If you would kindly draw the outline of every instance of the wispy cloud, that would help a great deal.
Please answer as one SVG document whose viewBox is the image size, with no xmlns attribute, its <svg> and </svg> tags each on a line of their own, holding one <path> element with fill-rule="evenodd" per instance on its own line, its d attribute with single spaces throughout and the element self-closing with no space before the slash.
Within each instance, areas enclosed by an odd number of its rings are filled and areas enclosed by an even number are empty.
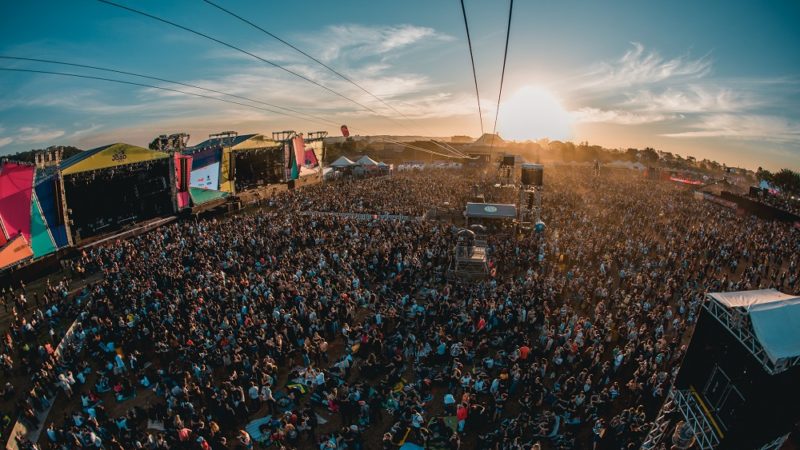
<svg viewBox="0 0 800 450">
<path fill-rule="evenodd" d="M 774 142 L 800 144 L 800 123 L 792 121 L 783 117 L 753 114 L 714 114 L 703 117 L 688 127 L 687 131 L 661 134 L 663 136 L 677 138 L 726 138 L 752 140 L 764 140 Z"/>
<path fill-rule="evenodd" d="M 685 113 L 737 112 L 756 107 L 762 103 L 747 91 L 737 91 L 724 87 L 710 87 L 699 85 L 690 85 L 679 88 L 675 87 L 670 87 L 660 91 L 653 89 L 640 90 L 629 96 L 626 106 L 644 110 Z"/>
<path fill-rule="evenodd" d="M 0 138 L 0 147 L 3 147 L 13 142 L 14 141 L 13 138 L 9 137 L 4 137 Z"/>
<path fill-rule="evenodd" d="M 702 78 L 711 73 L 712 61 L 708 56 L 694 59 L 687 54 L 669 59 L 663 57 L 657 52 L 653 50 L 646 50 L 642 43 L 633 42 L 632 47 L 618 60 L 611 62 L 600 63 L 585 74 L 585 81 L 578 86 L 584 89 L 596 88 L 613 89 L 670 81 L 674 82 L 692 80 Z"/>
<path fill-rule="evenodd" d="M 393 26 L 382 26 L 378 27 L 353 24 L 329 26 L 320 35 L 307 39 L 307 44 L 316 47 L 318 56 L 325 61 L 331 61 L 341 59 L 345 57 L 349 59 L 360 59 L 368 57 L 384 55 L 413 45 L 425 40 L 433 40 L 448 41 L 454 39 L 448 35 L 442 34 L 431 28 L 406 24 Z"/>
<path fill-rule="evenodd" d="M 575 86 L 565 89 L 578 99 L 578 105 L 571 114 L 576 123 L 604 123 L 640 127 L 653 126 L 655 136 L 676 139 L 758 142 L 766 146 L 800 145 L 800 123 L 789 119 L 791 108 L 787 103 L 799 91 L 797 78 L 727 78 L 714 75 L 712 59 L 708 55 L 697 58 L 686 53 L 678 56 L 667 57 L 639 43 L 632 43 L 632 47 L 617 59 L 596 64 L 571 80 Z"/>
<path fill-rule="evenodd" d="M 634 112 L 619 110 L 607 110 L 590 107 L 585 107 L 570 113 L 576 123 L 607 123 L 627 125 L 638 125 L 682 118 L 683 116 L 675 114 L 664 114 L 652 112 Z"/>
<path fill-rule="evenodd" d="M 17 142 L 25 144 L 37 144 L 51 141 L 65 135 L 65 130 L 48 130 L 37 127 L 22 127 L 18 129 L 19 134 L 16 139 Z"/>
</svg>

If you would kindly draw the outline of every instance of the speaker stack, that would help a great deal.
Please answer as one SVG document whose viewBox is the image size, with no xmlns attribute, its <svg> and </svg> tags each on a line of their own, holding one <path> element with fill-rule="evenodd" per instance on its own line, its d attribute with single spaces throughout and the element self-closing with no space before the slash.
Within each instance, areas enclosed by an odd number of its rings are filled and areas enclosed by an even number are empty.
<svg viewBox="0 0 800 450">
<path fill-rule="evenodd" d="M 523 185 L 540 187 L 543 186 L 543 166 L 539 164 L 526 163 L 521 165 L 521 181 Z"/>
</svg>

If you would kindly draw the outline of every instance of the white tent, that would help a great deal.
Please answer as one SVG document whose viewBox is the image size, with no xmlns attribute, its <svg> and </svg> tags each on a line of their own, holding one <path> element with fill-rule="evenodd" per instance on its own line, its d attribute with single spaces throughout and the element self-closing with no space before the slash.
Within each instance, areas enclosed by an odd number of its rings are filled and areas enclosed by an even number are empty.
<svg viewBox="0 0 800 450">
<path fill-rule="evenodd" d="M 355 164 L 355 163 L 346 157 L 345 156 L 341 156 L 336 160 L 332 163 L 327 166 L 329 167 L 338 168 L 342 168 L 349 167 Z"/>
<path fill-rule="evenodd" d="M 380 165 L 376 161 L 369 157 L 369 156 L 365 155 L 356 161 L 355 164 L 361 166 L 376 166 Z"/>
<path fill-rule="evenodd" d="M 717 293 L 709 293 L 711 298 L 730 309 L 741 309 L 749 316 L 757 339 L 772 361 L 800 356 L 800 297 L 782 293 L 772 289 L 749 291 Z"/>
</svg>

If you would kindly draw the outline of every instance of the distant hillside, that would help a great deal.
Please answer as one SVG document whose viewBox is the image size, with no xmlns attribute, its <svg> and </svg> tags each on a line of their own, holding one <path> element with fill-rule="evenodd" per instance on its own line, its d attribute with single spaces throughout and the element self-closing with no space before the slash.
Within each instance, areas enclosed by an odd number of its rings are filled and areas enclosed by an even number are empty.
<svg viewBox="0 0 800 450">
<path fill-rule="evenodd" d="M 51 150 L 52 148 L 48 149 L 33 149 L 28 151 L 20 152 L 15 154 L 5 155 L 4 158 L 8 158 L 9 160 L 22 162 L 33 163 L 35 162 L 35 153 L 47 150 Z M 71 146 L 64 146 L 63 149 L 62 160 L 66 159 L 70 157 L 83 151 L 84 150 Z"/>
</svg>

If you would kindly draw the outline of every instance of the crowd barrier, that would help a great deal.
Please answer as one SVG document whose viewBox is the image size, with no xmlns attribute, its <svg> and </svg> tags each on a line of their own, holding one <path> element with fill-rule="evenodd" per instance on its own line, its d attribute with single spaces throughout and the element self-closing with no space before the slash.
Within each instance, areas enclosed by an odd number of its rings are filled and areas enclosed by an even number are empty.
<svg viewBox="0 0 800 450">
<path fill-rule="evenodd" d="M 302 215 L 320 217 L 327 216 L 350 218 L 358 220 L 389 220 L 412 221 L 418 221 L 424 219 L 419 216 L 393 215 L 391 214 L 377 214 L 355 213 L 329 212 L 311 211 L 306 211 L 299 213 Z"/>
</svg>

